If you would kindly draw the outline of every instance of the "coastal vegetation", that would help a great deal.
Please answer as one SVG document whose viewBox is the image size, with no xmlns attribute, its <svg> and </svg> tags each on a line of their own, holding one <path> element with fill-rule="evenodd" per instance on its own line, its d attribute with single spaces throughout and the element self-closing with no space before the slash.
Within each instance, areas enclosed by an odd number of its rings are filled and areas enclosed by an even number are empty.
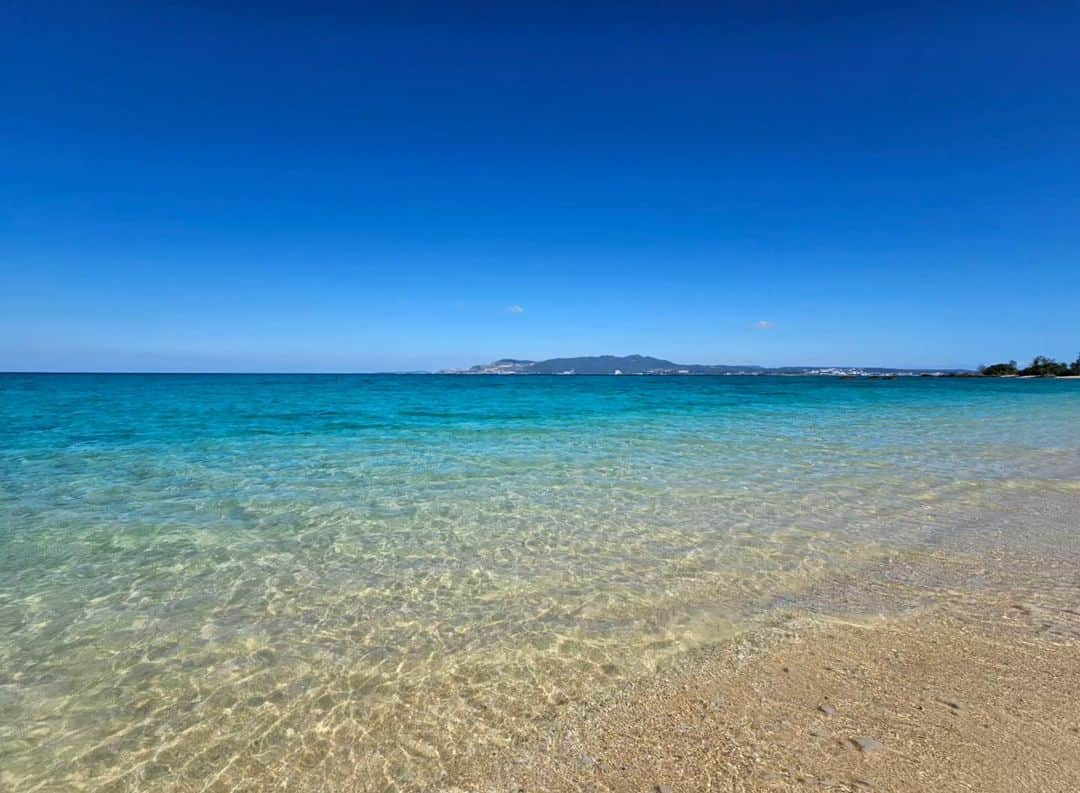
<svg viewBox="0 0 1080 793">
<path fill-rule="evenodd" d="M 1020 369 L 1015 360 L 1004 363 L 998 363 L 981 367 L 978 372 L 984 376 L 996 377 L 1007 376 L 1035 376 L 1039 377 L 1056 376 L 1080 376 L 1080 354 L 1072 364 L 1064 363 L 1049 357 L 1040 355 L 1035 357 L 1027 367 Z"/>
</svg>

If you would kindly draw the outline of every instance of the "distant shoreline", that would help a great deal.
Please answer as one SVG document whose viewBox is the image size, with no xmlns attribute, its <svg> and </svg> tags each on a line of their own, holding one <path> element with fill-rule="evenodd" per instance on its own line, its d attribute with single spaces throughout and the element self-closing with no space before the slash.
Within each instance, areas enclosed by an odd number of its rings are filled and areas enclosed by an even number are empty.
<svg viewBox="0 0 1080 793">
<path fill-rule="evenodd" d="M 62 371 L 37 370 L 0 370 L 0 376 L 134 376 L 194 377 L 316 377 L 384 376 L 497 377 L 636 377 L 667 378 L 794 377 L 812 377 L 826 379 L 880 380 L 899 379 L 963 379 L 984 381 L 1007 380 L 1080 380 L 1080 375 L 983 375 L 973 371 L 946 371 L 924 372 L 902 371 L 876 373 L 848 374 L 813 372 L 779 372 L 775 371 L 712 373 L 571 373 L 527 372 L 484 372 L 443 370 L 439 371 L 315 371 L 311 372 L 213 371 Z"/>
<path fill-rule="evenodd" d="M 401 373 L 369 373 L 373 374 L 405 374 L 473 377 L 478 376 L 503 377 L 617 377 L 688 378 L 761 377 L 812 377 L 826 379 L 847 379 L 884 380 L 904 378 L 909 379 L 957 379 L 988 380 L 1075 380 L 1080 379 L 1080 375 L 1008 375 L 1004 376 L 982 375 L 975 372 L 965 373 L 923 373 L 901 372 L 886 375 L 868 374 L 845 375 L 804 372 L 745 372 L 706 374 L 670 374 L 648 373 L 623 374 L 589 373 L 560 374 L 543 372 L 531 373 L 461 372 L 440 371 L 435 372 Z"/>
<path fill-rule="evenodd" d="M 503 358 L 484 364 L 440 370 L 440 374 L 534 374 L 581 375 L 736 376 L 778 375 L 889 378 L 902 376 L 965 377 L 1040 376 L 1080 376 L 1080 358 L 1072 364 L 1066 364 L 1044 356 L 1036 356 L 1029 367 L 1021 368 L 1013 361 L 970 369 L 941 367 L 900 367 L 853 365 L 824 365 L 767 366 L 744 364 L 686 364 L 644 355 L 600 355 L 534 360 L 514 358 Z"/>
</svg>

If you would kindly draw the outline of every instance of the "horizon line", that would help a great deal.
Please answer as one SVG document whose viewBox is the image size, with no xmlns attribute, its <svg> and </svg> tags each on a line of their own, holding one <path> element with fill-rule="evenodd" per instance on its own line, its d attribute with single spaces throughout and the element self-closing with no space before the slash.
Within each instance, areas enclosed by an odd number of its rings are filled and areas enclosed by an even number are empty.
<svg viewBox="0 0 1080 793">
<path fill-rule="evenodd" d="M 766 376 L 779 373 L 775 371 L 755 372 L 681 373 L 661 374 L 648 372 L 618 375 L 605 373 L 575 373 L 571 375 L 543 372 L 513 373 L 493 373 L 471 372 L 467 369 L 413 370 L 340 370 L 249 370 L 132 370 L 2 369 L 0 375 L 163 375 L 174 376 L 211 375 L 234 376 L 240 375 L 255 376 L 277 375 L 284 376 L 302 375 L 319 376 L 395 375 L 488 376 L 564 377 L 569 376 L 584 377 L 643 376 L 666 377 L 705 377 Z M 878 369 L 896 372 L 978 372 L 978 368 L 952 367 L 901 367 L 877 365 L 789 365 L 781 366 L 747 365 L 767 370 L 798 369 Z M 809 372 L 789 372 L 788 375 L 825 376 L 829 375 L 813 375 Z"/>
</svg>

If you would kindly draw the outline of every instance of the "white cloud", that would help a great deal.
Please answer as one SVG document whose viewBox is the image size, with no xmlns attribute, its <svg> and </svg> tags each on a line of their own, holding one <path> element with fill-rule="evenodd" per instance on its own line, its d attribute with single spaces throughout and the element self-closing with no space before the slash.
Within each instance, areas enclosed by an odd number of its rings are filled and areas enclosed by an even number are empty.
<svg viewBox="0 0 1080 793">
<path fill-rule="evenodd" d="M 769 330 L 775 328 L 776 326 L 774 322 L 765 320 L 761 320 L 754 323 L 753 328 L 760 330 Z"/>
<path fill-rule="evenodd" d="M 512 304 L 507 307 L 507 312 L 513 314 L 521 314 L 526 312 L 523 306 L 516 304 Z"/>
</svg>

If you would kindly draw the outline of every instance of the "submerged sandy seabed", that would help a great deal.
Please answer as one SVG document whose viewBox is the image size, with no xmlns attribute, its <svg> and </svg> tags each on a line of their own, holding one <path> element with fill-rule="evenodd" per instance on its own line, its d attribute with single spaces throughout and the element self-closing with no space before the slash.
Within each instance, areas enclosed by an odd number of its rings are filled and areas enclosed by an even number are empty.
<svg viewBox="0 0 1080 793">
<path fill-rule="evenodd" d="M 330 738 L 303 704 L 326 699 L 331 714 L 359 706 L 359 694 L 310 685 L 323 677 L 291 677 L 292 667 L 281 667 L 284 687 L 271 677 L 266 683 L 287 704 L 231 714 L 227 702 L 239 703 L 243 683 L 228 681 L 207 693 L 199 692 L 190 727 L 171 738 L 160 734 L 134 755 L 101 743 L 93 760 L 110 774 L 55 774 L 67 755 L 39 753 L 46 766 L 35 781 L 18 776 L 11 757 L 0 753 L 0 790 L 239 793 L 243 791 L 477 791 L 844 791 L 1080 792 L 1080 485 L 1062 481 L 1023 501 L 1023 510 L 992 509 L 927 537 L 919 546 L 880 552 L 792 580 L 790 588 L 770 588 L 770 605 L 731 628 L 727 638 L 683 652 L 649 654 L 646 646 L 629 646 L 626 666 L 545 686 L 554 676 L 518 679 L 513 668 L 489 667 L 493 683 L 480 691 L 517 718 L 495 713 L 484 723 L 484 699 L 469 720 L 447 718 L 446 697 L 469 689 L 451 688 L 439 699 L 396 702 L 398 721 L 385 720 L 386 735 L 360 733 L 377 725 L 370 717 L 349 719 Z M 429 718 L 444 741 L 427 745 L 409 743 L 409 718 Z M 145 702 L 180 711 L 173 699 L 145 686 Z M 378 752 L 390 737 L 402 745 L 396 765 Z M 284 745 L 259 737 L 276 729 L 287 733 Z M 152 711 L 131 730 L 155 726 Z M 318 740 L 335 743 L 320 756 Z"/>
<path fill-rule="evenodd" d="M 656 677 L 639 679 L 597 701 L 573 705 L 540 739 L 505 754 L 451 770 L 446 789 L 485 791 L 947 791 L 1073 793 L 1080 790 L 1080 570 L 1073 555 L 1045 549 L 1036 554 L 1007 552 L 972 557 L 950 553 L 925 558 L 914 564 L 885 564 L 872 577 L 837 582 L 727 643 L 690 655 Z M 890 617 L 874 616 L 887 603 Z"/>
</svg>

